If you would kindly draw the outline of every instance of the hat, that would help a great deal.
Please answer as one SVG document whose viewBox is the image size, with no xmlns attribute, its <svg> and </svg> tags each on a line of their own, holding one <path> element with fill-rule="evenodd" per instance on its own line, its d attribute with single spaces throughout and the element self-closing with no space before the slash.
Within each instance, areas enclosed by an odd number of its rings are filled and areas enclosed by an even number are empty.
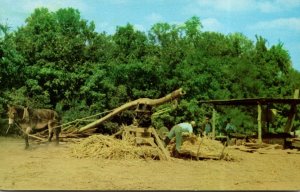
<svg viewBox="0 0 300 192">
<path fill-rule="evenodd" d="M 190 124 L 194 127 L 196 125 L 195 121 L 191 121 Z"/>
</svg>

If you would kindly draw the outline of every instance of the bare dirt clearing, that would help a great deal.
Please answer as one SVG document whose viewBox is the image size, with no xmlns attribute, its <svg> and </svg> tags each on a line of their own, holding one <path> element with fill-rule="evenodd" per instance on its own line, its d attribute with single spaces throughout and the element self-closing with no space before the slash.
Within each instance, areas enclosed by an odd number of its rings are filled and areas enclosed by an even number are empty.
<svg viewBox="0 0 300 192">
<path fill-rule="evenodd" d="M 38 145 L 31 142 L 31 150 L 24 150 L 24 143 L 23 139 L 0 137 L 0 189 L 28 189 L 33 190 L 37 189 L 58 190 L 70 189 L 95 190 L 118 190 L 143 189 L 148 190 L 152 189 L 157 190 L 180 190 L 184 189 L 189 190 L 222 190 L 235 189 L 246 190 L 250 189 L 295 190 L 300 190 L 300 154 L 288 154 L 281 150 L 275 150 L 270 154 L 247 153 L 236 150 L 230 149 L 230 153 L 238 160 L 232 161 L 201 160 L 201 161 L 174 159 L 172 161 L 136 160 L 81 159 L 73 157 L 70 149 L 71 143 L 62 143 L 58 146 L 51 144 L 42 144 Z"/>
</svg>

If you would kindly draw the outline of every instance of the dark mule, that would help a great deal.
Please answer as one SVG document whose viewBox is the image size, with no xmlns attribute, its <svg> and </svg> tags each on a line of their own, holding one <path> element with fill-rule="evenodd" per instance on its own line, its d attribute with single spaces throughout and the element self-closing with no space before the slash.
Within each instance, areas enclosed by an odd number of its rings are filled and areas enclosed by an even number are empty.
<svg viewBox="0 0 300 192">
<path fill-rule="evenodd" d="M 58 145 L 59 141 L 59 134 L 61 130 L 60 123 L 60 119 L 56 111 L 48 109 L 32 109 L 27 107 L 15 106 L 10 106 L 8 105 L 9 126 L 13 124 L 15 121 L 22 129 L 24 134 L 26 147 L 25 148 L 29 147 L 28 137 L 30 133 L 33 133 L 38 132 L 44 130 L 48 128 L 49 132 L 48 142 L 49 141 L 50 143 L 54 133 L 55 133 L 56 137 L 56 142 Z"/>
</svg>

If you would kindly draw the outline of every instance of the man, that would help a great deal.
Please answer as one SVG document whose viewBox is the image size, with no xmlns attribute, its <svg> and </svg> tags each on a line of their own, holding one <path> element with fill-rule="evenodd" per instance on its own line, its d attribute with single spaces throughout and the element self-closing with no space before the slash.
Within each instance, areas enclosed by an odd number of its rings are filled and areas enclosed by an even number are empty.
<svg viewBox="0 0 300 192">
<path fill-rule="evenodd" d="M 173 137 L 177 138 L 176 139 L 176 151 L 179 152 L 182 144 L 182 134 L 185 133 L 189 133 L 189 134 L 193 133 L 193 126 L 194 128 L 196 124 L 195 121 L 191 121 L 190 123 L 184 122 L 186 123 L 181 123 L 174 126 L 172 128 L 168 134 L 165 140 L 165 144 L 168 145 L 168 144 Z"/>
<path fill-rule="evenodd" d="M 227 122 L 225 129 L 227 135 L 229 139 L 231 139 L 231 135 L 234 131 L 235 133 L 235 129 L 234 125 L 231 124 L 231 119 L 229 118 L 228 117 Z"/>
<path fill-rule="evenodd" d="M 204 135 L 208 136 L 206 135 L 210 135 L 210 133 L 212 130 L 212 126 L 210 122 L 210 120 L 208 116 L 206 116 L 205 119 L 205 121 L 202 126 L 202 131 L 203 129 Z"/>
</svg>

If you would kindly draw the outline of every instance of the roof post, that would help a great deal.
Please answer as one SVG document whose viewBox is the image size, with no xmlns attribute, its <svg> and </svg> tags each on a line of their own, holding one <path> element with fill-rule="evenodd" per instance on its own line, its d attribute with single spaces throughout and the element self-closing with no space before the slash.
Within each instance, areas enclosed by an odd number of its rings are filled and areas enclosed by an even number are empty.
<svg viewBox="0 0 300 192">
<path fill-rule="evenodd" d="M 293 121 L 294 121 L 297 110 L 296 104 L 291 104 L 290 112 L 289 113 L 287 122 L 284 128 L 284 132 L 286 133 L 290 133 L 292 130 L 293 125 Z M 298 99 L 299 97 L 299 89 L 296 89 L 294 93 L 294 99 Z"/>
<path fill-rule="evenodd" d="M 216 123 L 216 114 L 215 105 L 213 105 L 212 121 L 212 138 L 215 139 L 216 131 L 215 132 L 216 129 L 216 125 L 215 127 Z"/>
<path fill-rule="evenodd" d="M 258 109 L 257 107 L 258 111 L 258 115 L 257 117 L 258 125 L 258 143 L 261 144 L 262 142 L 262 107 L 261 103 L 258 103 Z"/>
</svg>

